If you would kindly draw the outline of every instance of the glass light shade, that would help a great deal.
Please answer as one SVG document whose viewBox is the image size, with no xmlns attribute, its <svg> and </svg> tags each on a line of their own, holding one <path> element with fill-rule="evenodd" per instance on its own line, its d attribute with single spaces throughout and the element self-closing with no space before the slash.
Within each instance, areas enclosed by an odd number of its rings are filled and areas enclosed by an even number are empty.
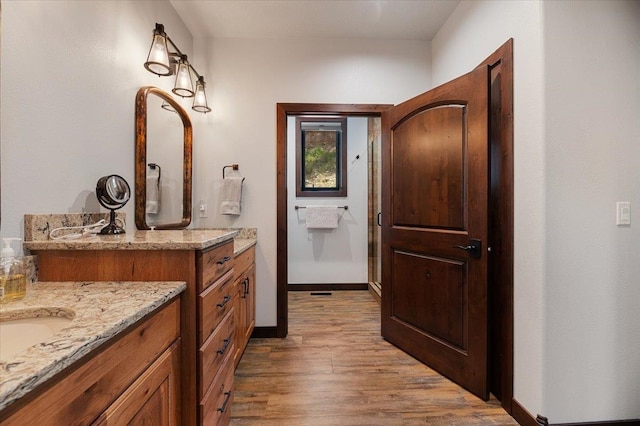
<svg viewBox="0 0 640 426">
<path fill-rule="evenodd" d="M 149 71 L 160 76 L 172 75 L 167 46 L 166 36 L 161 25 L 157 25 L 154 31 L 154 36 L 147 60 L 143 66 Z"/>
<path fill-rule="evenodd" d="M 205 113 L 210 112 L 211 108 L 208 107 L 205 90 L 205 83 L 203 77 L 199 77 L 198 81 L 196 83 L 196 90 L 193 104 L 192 109 L 198 112 Z"/>
<path fill-rule="evenodd" d="M 194 96 L 193 86 L 190 74 L 189 65 L 186 59 L 186 56 L 183 56 L 178 63 L 175 82 L 172 92 L 179 96 L 184 97 L 190 97 Z"/>
<path fill-rule="evenodd" d="M 173 107 L 172 105 L 165 101 L 162 102 L 161 108 L 168 111 L 173 112 L 175 113 L 176 111 Z"/>
</svg>

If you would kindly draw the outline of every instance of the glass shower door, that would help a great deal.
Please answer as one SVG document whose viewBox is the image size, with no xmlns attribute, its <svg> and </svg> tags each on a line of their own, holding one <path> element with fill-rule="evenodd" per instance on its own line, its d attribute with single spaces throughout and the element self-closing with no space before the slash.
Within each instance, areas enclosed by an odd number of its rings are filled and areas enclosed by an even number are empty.
<svg viewBox="0 0 640 426">
<path fill-rule="evenodd" d="M 369 225 L 369 288 L 372 293 L 379 298 L 381 298 L 381 202 L 381 158 L 380 154 L 381 134 L 381 121 L 380 117 L 370 117 L 368 121 L 368 171 Z"/>
</svg>

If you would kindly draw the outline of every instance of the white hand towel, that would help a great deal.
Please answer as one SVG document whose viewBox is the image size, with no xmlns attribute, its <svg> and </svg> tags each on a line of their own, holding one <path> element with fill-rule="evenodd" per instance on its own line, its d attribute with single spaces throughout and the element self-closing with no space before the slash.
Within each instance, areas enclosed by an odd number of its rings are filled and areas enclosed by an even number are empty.
<svg viewBox="0 0 640 426">
<path fill-rule="evenodd" d="M 224 177 L 221 192 L 221 214 L 228 215 L 240 215 L 241 211 L 241 205 L 242 187 L 243 177 Z"/>
<path fill-rule="evenodd" d="M 332 229 L 338 227 L 338 220 L 339 218 L 338 207 L 334 205 L 312 206 L 311 205 L 306 207 L 306 228 Z"/>
<path fill-rule="evenodd" d="M 158 214 L 160 207 L 160 178 L 159 169 L 158 168 L 154 169 L 147 170 L 146 185 L 146 214 Z"/>
</svg>

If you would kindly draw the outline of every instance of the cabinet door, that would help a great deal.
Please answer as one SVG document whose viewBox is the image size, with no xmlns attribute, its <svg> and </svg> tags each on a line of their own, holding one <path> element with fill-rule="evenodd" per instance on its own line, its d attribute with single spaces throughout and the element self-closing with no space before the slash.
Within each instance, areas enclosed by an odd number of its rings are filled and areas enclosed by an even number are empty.
<svg viewBox="0 0 640 426">
<path fill-rule="evenodd" d="M 179 351 L 180 339 L 168 349 L 93 423 L 101 426 L 110 425 L 116 426 L 121 425 L 132 425 L 177 426 L 179 422 Z"/>
<path fill-rule="evenodd" d="M 245 276 L 241 275 L 234 284 L 234 324 L 235 330 L 234 334 L 236 342 L 234 357 L 234 366 L 237 367 L 245 346 L 244 337 L 245 321 L 246 321 L 244 297 L 244 282 Z"/>
<path fill-rule="evenodd" d="M 255 323 L 255 265 L 251 265 L 237 280 L 234 285 L 238 288 L 235 292 L 236 300 L 234 304 L 236 315 L 235 319 L 236 323 L 235 331 L 237 344 L 235 358 L 235 366 L 237 366 L 251 336 Z"/>
<path fill-rule="evenodd" d="M 247 345 L 252 333 L 255 325 L 255 305 L 256 301 L 255 294 L 256 287 L 255 280 L 256 275 L 255 268 L 255 264 L 253 264 L 247 272 L 247 281 L 244 300 L 245 306 L 244 340 L 245 346 Z"/>
</svg>

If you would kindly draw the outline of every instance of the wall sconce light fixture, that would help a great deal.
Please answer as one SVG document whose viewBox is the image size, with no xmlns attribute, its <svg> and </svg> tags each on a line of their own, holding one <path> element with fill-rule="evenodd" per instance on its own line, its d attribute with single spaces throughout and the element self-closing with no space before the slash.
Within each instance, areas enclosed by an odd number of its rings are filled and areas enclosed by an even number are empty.
<svg viewBox="0 0 640 426">
<path fill-rule="evenodd" d="M 165 33 L 163 25 L 157 23 L 153 33 L 153 39 L 147 59 L 144 66 L 147 70 L 159 76 L 166 76 L 175 75 L 175 83 L 172 92 L 181 97 L 194 97 L 192 109 L 198 112 L 206 113 L 212 110 L 208 107 L 205 90 L 206 85 L 204 79 L 188 61 L 187 55 L 183 54 L 180 50 Z M 196 91 L 193 90 L 192 71 L 196 78 Z M 167 45 L 170 44 L 175 51 L 169 51 Z"/>
</svg>

